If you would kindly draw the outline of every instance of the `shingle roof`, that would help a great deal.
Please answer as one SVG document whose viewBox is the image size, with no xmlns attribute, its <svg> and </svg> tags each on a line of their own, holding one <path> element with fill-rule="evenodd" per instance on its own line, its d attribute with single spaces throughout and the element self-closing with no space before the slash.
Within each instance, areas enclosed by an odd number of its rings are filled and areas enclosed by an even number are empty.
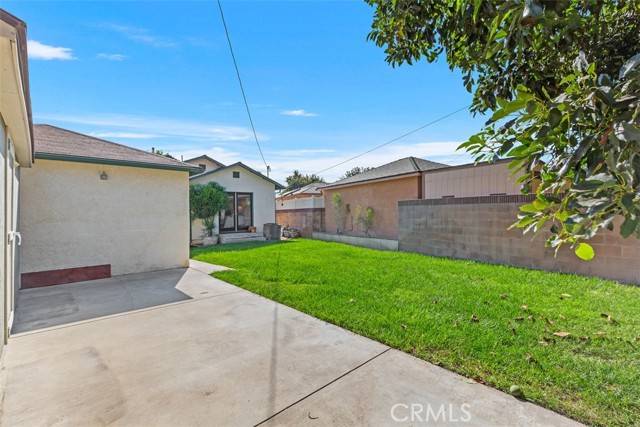
<svg viewBox="0 0 640 427">
<path fill-rule="evenodd" d="M 335 186 L 339 186 L 399 176 L 430 170 L 448 167 L 448 165 L 418 158 L 414 157 L 409 157 L 400 159 L 348 178 L 320 187 L 323 188 L 330 188 Z"/>
<path fill-rule="evenodd" d="M 328 185 L 325 183 L 321 183 L 312 183 L 300 188 L 292 190 L 283 193 L 278 197 L 288 197 L 303 194 L 320 195 L 322 194 L 319 188 Z"/>
<path fill-rule="evenodd" d="M 200 156 L 185 160 L 186 163 L 194 164 L 192 162 L 197 160 L 204 159 L 216 164 L 220 167 L 224 167 L 226 166 L 222 163 L 212 158 L 207 155 L 200 155 Z"/>
<path fill-rule="evenodd" d="M 45 124 L 34 125 L 35 157 L 41 159 L 60 160 L 93 163 L 116 164 L 116 165 L 142 167 L 161 169 L 182 170 L 196 173 L 202 171 L 199 167 L 164 156 L 133 148 L 123 145 Z"/>
</svg>

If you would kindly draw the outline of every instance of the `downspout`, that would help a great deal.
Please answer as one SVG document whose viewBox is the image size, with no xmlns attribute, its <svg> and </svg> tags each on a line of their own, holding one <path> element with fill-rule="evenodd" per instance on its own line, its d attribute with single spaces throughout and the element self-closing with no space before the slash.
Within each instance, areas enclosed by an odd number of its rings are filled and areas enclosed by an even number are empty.
<svg viewBox="0 0 640 427">
<path fill-rule="evenodd" d="M 8 242 L 7 223 L 8 219 L 7 198 L 6 192 L 7 188 L 8 150 L 8 145 L 9 131 L 8 126 L 4 126 L 4 140 L 2 140 L 4 156 L 4 172 L 2 180 L 3 189 L 0 193 L 4 195 L 3 200 L 4 218 L 2 226 L 3 261 L 3 332 L 2 330 L 4 346 L 8 344 L 9 332 L 9 327 L 8 323 L 9 319 L 9 314 L 7 309 L 8 297 L 8 282 L 7 259 L 8 255 L 7 250 Z"/>
</svg>

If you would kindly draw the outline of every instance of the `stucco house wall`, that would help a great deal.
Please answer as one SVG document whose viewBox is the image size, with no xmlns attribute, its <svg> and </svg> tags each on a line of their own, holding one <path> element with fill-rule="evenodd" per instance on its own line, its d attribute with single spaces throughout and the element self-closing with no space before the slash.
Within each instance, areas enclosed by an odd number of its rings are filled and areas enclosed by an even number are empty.
<svg viewBox="0 0 640 427">
<path fill-rule="evenodd" d="M 263 225 L 266 223 L 275 223 L 275 185 L 239 165 L 231 165 L 209 174 L 193 176 L 189 184 L 216 182 L 221 185 L 229 192 L 249 193 L 253 194 L 253 223 L 256 228 L 256 233 L 263 234 Z M 200 220 L 195 220 L 192 225 L 192 239 L 197 240 L 202 239 L 202 226 Z M 233 177 L 234 172 L 240 173 L 238 178 Z M 216 227 L 217 232 L 220 232 L 219 227 Z"/>
<path fill-rule="evenodd" d="M 370 232 L 370 236 L 388 239 L 398 239 L 398 201 L 403 200 L 419 199 L 421 195 L 420 186 L 422 177 L 418 175 L 367 182 L 341 187 L 337 187 L 323 190 L 325 205 L 325 228 L 328 233 L 336 233 L 339 225 L 336 221 L 332 202 L 334 193 L 339 193 L 342 199 L 343 211 L 345 205 L 349 203 L 351 212 L 354 212 L 356 205 L 360 205 L 363 215 L 369 206 L 374 210 L 373 228 Z M 351 214 L 347 219 L 343 232 L 344 234 L 361 236 L 365 235 Z"/>
<path fill-rule="evenodd" d="M 23 172 L 24 191 L 20 194 L 21 208 L 22 244 L 21 268 L 23 273 L 110 264 L 112 275 L 118 275 L 188 266 L 188 238 L 189 228 L 188 205 L 188 172 L 134 167 L 116 166 L 38 159 L 32 169 Z M 109 178 L 103 181 L 100 176 L 105 171 Z"/>
</svg>

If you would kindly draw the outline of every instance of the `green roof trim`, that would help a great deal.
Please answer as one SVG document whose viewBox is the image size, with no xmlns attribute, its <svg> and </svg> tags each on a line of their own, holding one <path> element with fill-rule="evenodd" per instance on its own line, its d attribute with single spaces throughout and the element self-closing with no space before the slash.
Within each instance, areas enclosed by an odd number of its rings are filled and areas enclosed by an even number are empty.
<svg viewBox="0 0 640 427">
<path fill-rule="evenodd" d="M 136 167 L 153 169 L 172 170 L 189 172 L 190 175 L 194 175 L 202 173 L 203 169 L 197 166 L 187 167 L 176 165 L 177 166 L 141 162 L 120 160 L 99 158 L 91 157 L 75 156 L 38 152 L 35 152 L 35 158 L 37 159 L 63 161 L 75 162 L 82 163 L 99 164 L 120 166 L 129 167 Z"/>
</svg>

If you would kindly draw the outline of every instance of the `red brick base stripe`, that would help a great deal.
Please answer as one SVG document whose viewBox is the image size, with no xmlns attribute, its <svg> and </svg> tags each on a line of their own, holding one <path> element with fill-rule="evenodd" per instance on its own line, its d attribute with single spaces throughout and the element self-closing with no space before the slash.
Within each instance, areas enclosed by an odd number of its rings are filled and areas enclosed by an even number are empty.
<svg viewBox="0 0 640 427">
<path fill-rule="evenodd" d="M 111 264 L 100 265 L 53 270 L 21 274 L 21 289 L 41 287 L 99 279 L 111 277 Z"/>
</svg>

